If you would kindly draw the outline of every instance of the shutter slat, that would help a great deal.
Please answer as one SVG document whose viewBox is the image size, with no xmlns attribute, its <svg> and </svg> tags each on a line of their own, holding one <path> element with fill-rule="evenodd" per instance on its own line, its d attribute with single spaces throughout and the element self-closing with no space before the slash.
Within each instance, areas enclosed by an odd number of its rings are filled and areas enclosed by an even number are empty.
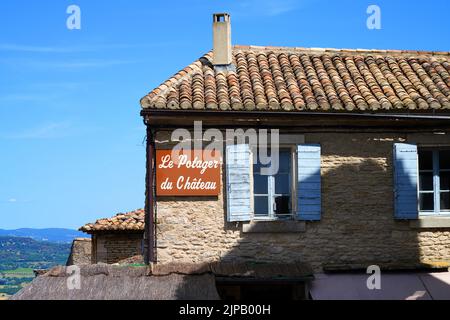
<svg viewBox="0 0 450 320">
<path fill-rule="evenodd" d="M 243 185 L 245 184 L 249 185 L 250 183 L 250 177 L 246 177 L 244 176 L 240 177 L 239 175 L 230 176 L 228 182 L 230 182 L 232 186 L 239 185 Z"/>
<path fill-rule="evenodd" d="M 418 192 L 417 188 L 418 174 L 418 153 L 416 144 L 398 143 L 394 143 L 394 177 L 395 219 L 418 219 Z"/>
<path fill-rule="evenodd" d="M 309 198 L 303 197 L 305 198 L 301 198 L 302 205 L 316 205 L 317 203 L 317 199 L 315 198 Z"/>
<path fill-rule="evenodd" d="M 317 190 L 321 187 L 321 183 L 319 182 L 303 182 L 298 188 L 298 190 L 310 190 L 315 191 Z"/>
<path fill-rule="evenodd" d="M 310 145 L 297 145 L 297 152 L 298 165 L 297 176 L 297 219 L 302 220 L 317 221 L 321 219 L 321 149 L 320 145 L 312 144 Z"/>
<path fill-rule="evenodd" d="M 244 221 L 250 221 L 253 214 L 252 210 L 251 173 L 251 154 L 249 146 L 245 144 L 240 145 L 228 145 L 226 148 L 226 166 L 227 200 L 227 222 Z"/>
</svg>

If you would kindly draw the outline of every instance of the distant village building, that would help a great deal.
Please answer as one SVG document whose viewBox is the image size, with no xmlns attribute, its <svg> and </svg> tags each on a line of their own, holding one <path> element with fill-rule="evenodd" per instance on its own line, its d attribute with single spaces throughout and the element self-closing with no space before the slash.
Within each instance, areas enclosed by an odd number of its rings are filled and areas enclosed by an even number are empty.
<svg viewBox="0 0 450 320">
<path fill-rule="evenodd" d="M 81 227 L 79 230 L 87 233 L 92 236 L 91 262 L 94 264 L 99 263 L 105 263 L 110 264 L 117 263 L 123 260 L 137 256 L 142 255 L 143 251 L 144 214 L 144 209 L 139 209 L 134 211 L 126 213 L 120 213 L 111 218 L 100 219 L 93 223 L 89 223 Z"/>
</svg>

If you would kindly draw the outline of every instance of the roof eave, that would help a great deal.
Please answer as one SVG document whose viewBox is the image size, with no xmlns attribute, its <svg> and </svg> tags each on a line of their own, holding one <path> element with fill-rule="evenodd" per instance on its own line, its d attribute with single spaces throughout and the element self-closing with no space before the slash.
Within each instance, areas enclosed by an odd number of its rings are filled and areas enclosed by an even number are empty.
<svg viewBox="0 0 450 320">
<path fill-rule="evenodd" d="M 274 111 L 227 110 L 215 110 L 177 109 L 165 109 L 143 108 L 140 113 L 143 117 L 151 115 L 166 115 L 171 114 L 188 115 L 197 114 L 206 116 L 215 115 L 213 116 L 224 115 L 234 116 L 238 115 L 255 116 L 261 115 L 280 116 L 325 116 L 348 117 L 353 117 L 357 118 L 361 117 L 380 118 L 395 118 L 418 119 L 427 119 L 450 120 L 450 110 L 428 110 L 421 112 L 410 112 L 408 109 L 403 112 L 387 112 L 383 113 L 379 112 L 371 112 L 349 111 L 345 112 L 309 111 Z"/>
</svg>

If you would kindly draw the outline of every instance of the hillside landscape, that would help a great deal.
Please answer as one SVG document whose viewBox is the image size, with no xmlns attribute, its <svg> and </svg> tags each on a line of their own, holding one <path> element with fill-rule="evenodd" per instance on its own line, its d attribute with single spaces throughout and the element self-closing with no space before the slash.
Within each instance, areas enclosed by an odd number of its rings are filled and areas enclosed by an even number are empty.
<svg viewBox="0 0 450 320">
<path fill-rule="evenodd" d="M 4 299 L 20 290 L 25 285 L 34 279 L 34 270 L 39 269 L 47 269 L 57 265 L 65 265 L 69 256 L 71 247 L 71 243 L 73 239 L 84 235 L 78 231 L 67 229 L 18 229 L 16 230 L 0 230 L 0 300 Z"/>
<path fill-rule="evenodd" d="M 35 240 L 42 241 L 46 241 L 58 243 L 71 243 L 74 238 L 80 237 L 84 237 L 86 235 L 79 231 L 70 229 L 58 228 L 35 229 L 31 228 L 22 228 L 20 229 L 8 230 L 0 229 L 0 236 L 18 237 L 22 237 L 31 238 Z"/>
</svg>

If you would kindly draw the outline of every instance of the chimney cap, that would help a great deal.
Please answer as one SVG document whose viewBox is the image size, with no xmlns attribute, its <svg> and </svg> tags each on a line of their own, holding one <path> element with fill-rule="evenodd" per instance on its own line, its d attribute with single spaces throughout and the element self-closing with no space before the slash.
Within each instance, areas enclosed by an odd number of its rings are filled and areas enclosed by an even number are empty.
<svg viewBox="0 0 450 320">
<path fill-rule="evenodd" d="M 226 13 L 214 13 L 213 16 L 213 21 L 214 23 L 219 22 L 225 22 L 230 20 L 230 14 Z"/>
</svg>

